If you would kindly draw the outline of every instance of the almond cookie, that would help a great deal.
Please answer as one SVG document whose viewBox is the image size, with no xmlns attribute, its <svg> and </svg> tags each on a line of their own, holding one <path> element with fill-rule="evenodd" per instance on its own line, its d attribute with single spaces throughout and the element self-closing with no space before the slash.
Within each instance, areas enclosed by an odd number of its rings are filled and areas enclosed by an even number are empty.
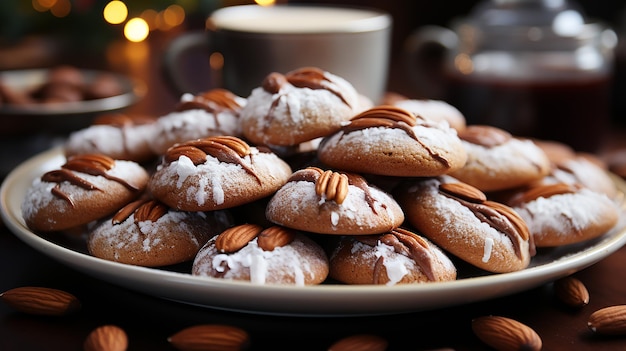
<svg viewBox="0 0 626 351">
<path fill-rule="evenodd" d="M 323 139 L 318 148 L 318 159 L 330 167 L 352 172 L 392 176 L 435 176 L 449 173 L 462 167 L 466 161 L 466 152 L 455 130 L 449 127 L 447 123 L 435 122 L 417 116 L 406 110 L 388 105 L 374 107 L 355 116 L 337 132 Z"/>
<path fill-rule="evenodd" d="M 349 284 L 384 284 L 389 286 L 399 284 L 437 282 L 455 280 L 457 275 L 455 266 L 445 253 L 433 243 L 423 237 L 405 229 L 398 228 L 388 233 L 378 235 L 356 236 L 346 236 L 342 238 L 338 245 L 330 255 L 330 268 L 329 277 L 341 282 Z"/>
<path fill-rule="evenodd" d="M 565 183 L 574 185 L 576 184 L 584 186 L 589 189 L 597 192 L 605 194 L 610 198 L 616 198 L 619 192 L 615 183 L 608 172 L 608 166 L 600 159 L 593 155 L 577 152 L 570 154 L 562 154 L 558 158 L 554 153 L 548 156 L 552 160 L 552 165 L 550 173 L 537 182 L 541 184 L 546 184 Z"/>
<path fill-rule="evenodd" d="M 325 171 L 316 167 L 308 167 L 293 173 L 286 184 L 279 189 L 271 198 L 266 209 L 266 216 L 268 220 L 276 224 L 299 230 L 321 234 L 340 234 L 347 235 L 370 234 L 378 234 L 390 231 L 400 226 L 404 220 L 404 214 L 396 201 L 387 193 L 371 185 L 360 175 L 336 172 L 329 170 Z"/>
<path fill-rule="evenodd" d="M 488 272 L 499 273 L 518 271 L 527 267 L 534 252 L 534 248 L 531 244 L 529 230 L 523 219 L 510 207 L 500 203 L 488 200 L 482 191 L 446 175 L 434 178 L 408 181 L 398 186 L 396 197 L 406 213 L 407 221 L 423 235 L 448 252 L 469 263 Z"/>
<path fill-rule="evenodd" d="M 227 214 L 222 211 L 202 212 L 194 212 L 176 211 L 155 200 L 143 199 L 132 202 L 124 207 L 111 218 L 100 222 L 89 234 L 87 241 L 88 250 L 93 256 L 112 261 L 128 264 L 150 267 L 157 267 L 180 263 L 192 260 L 203 245 L 212 237 L 218 234 L 232 224 Z"/>
<path fill-rule="evenodd" d="M 205 276 L 226 279 L 249 281 L 255 284 L 276 284 L 306 286 L 320 284 L 326 279 L 329 270 L 328 259 L 323 249 L 314 241 L 304 234 L 290 229 L 277 226 L 267 228 L 254 224 L 243 224 L 228 229 L 211 239 L 197 254 L 192 267 L 192 274 L 198 276 Z"/>
<path fill-rule="evenodd" d="M 502 190 L 521 186 L 540 179 L 549 173 L 551 165 L 549 159 L 542 149 L 536 145 L 533 141 L 514 137 L 509 133 L 499 128 L 483 125 L 472 125 L 459 132 L 459 136 L 462 140 L 467 153 L 467 163 L 461 168 L 448 174 L 485 192 Z"/>
<path fill-rule="evenodd" d="M 255 88 L 247 99 L 247 103 L 240 115 L 243 136 L 253 144 L 272 146 L 292 146 L 324 136 L 337 131 L 343 123 L 362 110 L 361 106 L 362 102 L 360 96 L 352 85 L 344 79 L 335 75 L 316 68 L 306 67 L 284 74 L 272 73 L 267 76 L 260 87 Z"/>
<path fill-rule="evenodd" d="M 149 177 L 146 170 L 133 161 L 115 160 L 105 155 L 93 154 L 86 154 L 68 158 L 66 162 L 58 169 L 50 171 L 35 179 L 32 185 L 27 191 L 21 207 L 21 212 L 27 226 L 34 231 L 59 231 L 78 227 L 110 215 L 140 196 L 146 187 Z"/>
<path fill-rule="evenodd" d="M 395 106 L 409 111 L 417 116 L 437 122 L 446 121 L 453 128 L 457 130 L 461 130 L 465 128 L 467 124 L 465 117 L 457 108 L 442 100 L 424 99 L 411 99 L 402 95 L 394 93 L 387 93 L 383 100 L 383 104 Z"/>
<path fill-rule="evenodd" d="M 163 154 L 170 147 L 177 143 L 214 136 L 227 135 L 240 136 L 240 128 L 239 113 L 246 104 L 246 99 L 238 96 L 225 89 L 215 89 L 197 94 L 184 94 L 175 110 L 166 115 L 159 117 L 156 123 L 156 129 L 151 146 L 153 151 L 157 154 Z"/>
<path fill-rule="evenodd" d="M 190 211 L 209 211 L 234 207 L 260 199 L 271 195 L 283 185 L 292 173 L 290 166 L 267 148 L 250 146 L 242 140 L 233 136 L 220 136 L 189 141 L 175 145 L 164 154 L 162 162 L 152 175 L 148 187 L 153 196 L 174 209 Z"/>
<path fill-rule="evenodd" d="M 526 188 L 506 203 L 513 207 L 526 222 L 537 247 L 552 247 L 581 242 L 600 236 L 615 226 L 618 220 L 620 211 L 615 203 L 604 194 L 596 192 L 578 184 L 562 183 L 553 183 L 549 184 L 538 184 Z"/>
<path fill-rule="evenodd" d="M 150 146 L 154 138 L 155 125 L 154 118 L 142 116 L 131 116 L 120 113 L 101 115 L 88 127 L 71 133 L 64 146 L 65 156 L 70 156 L 82 154 L 104 154 L 114 159 L 135 161 L 140 163 L 155 159 L 156 155 L 152 150 Z"/>
</svg>

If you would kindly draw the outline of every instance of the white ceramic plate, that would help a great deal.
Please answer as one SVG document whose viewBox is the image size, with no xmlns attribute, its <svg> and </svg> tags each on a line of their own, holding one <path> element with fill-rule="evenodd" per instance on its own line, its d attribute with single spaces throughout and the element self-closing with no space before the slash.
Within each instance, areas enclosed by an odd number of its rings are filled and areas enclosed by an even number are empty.
<svg viewBox="0 0 626 351">
<path fill-rule="evenodd" d="M 619 224 L 612 230 L 601 237 L 585 243 L 552 249 L 535 256 L 529 268 L 518 272 L 462 278 L 451 282 L 388 286 L 354 286 L 330 284 L 303 287 L 254 285 L 250 283 L 198 277 L 182 272 L 133 266 L 95 258 L 85 253 L 80 244 L 53 240 L 33 233 L 25 225 L 21 215 L 20 206 L 26 191 L 33 179 L 40 176 L 46 171 L 57 168 L 66 161 L 58 147 L 38 155 L 23 163 L 7 176 L 0 190 L 2 216 L 7 226 L 24 242 L 40 252 L 77 270 L 100 279 L 135 291 L 162 298 L 212 308 L 268 314 L 319 316 L 391 314 L 434 309 L 490 299 L 526 290 L 573 273 L 595 263 L 619 249 L 626 241 L 626 216 L 622 216 Z M 626 189 L 624 182 L 616 178 L 616 182 L 622 192 Z"/>
<path fill-rule="evenodd" d="M 147 88 L 143 82 L 116 73 L 93 70 L 80 70 L 86 81 L 93 79 L 98 75 L 106 73 L 114 78 L 122 89 L 122 93 L 111 97 L 73 102 L 66 102 L 46 104 L 13 105 L 9 104 L 0 104 L 0 120 L 5 124 L 9 123 L 15 129 L 21 131 L 23 124 L 28 130 L 39 129 L 48 130 L 52 128 L 64 131 L 77 129 L 89 125 L 94 114 L 117 111 L 132 105 L 144 96 Z M 12 70 L 0 72 L 0 82 L 10 88 L 19 91 L 27 91 L 41 85 L 46 81 L 50 69 L 28 69 L 24 70 Z"/>
</svg>

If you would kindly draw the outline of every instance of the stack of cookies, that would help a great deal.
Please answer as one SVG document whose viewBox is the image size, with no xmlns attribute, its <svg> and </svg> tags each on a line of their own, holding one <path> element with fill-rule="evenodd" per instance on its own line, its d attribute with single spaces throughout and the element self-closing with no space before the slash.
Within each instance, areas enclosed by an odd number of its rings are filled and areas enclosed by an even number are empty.
<svg viewBox="0 0 626 351">
<path fill-rule="evenodd" d="M 558 143 L 520 138 L 493 126 L 467 125 L 461 112 L 443 101 L 413 99 L 390 93 L 379 104 L 366 99 L 346 79 L 312 66 L 285 73 L 272 72 L 245 98 L 222 89 L 184 96 L 170 114 L 151 119 L 109 117 L 70 136 L 65 148 L 67 163 L 35 180 L 22 205 L 23 218 L 32 231 L 58 234 L 82 232 L 90 254 L 106 260 L 151 267 L 187 264 L 189 274 L 217 279 L 245 280 L 257 284 L 381 284 L 390 285 L 457 280 L 459 267 L 469 266 L 490 275 L 527 269 L 538 250 L 588 241 L 603 235 L 618 223 L 620 193 L 601 162 L 592 156 L 580 154 Z"/>
</svg>

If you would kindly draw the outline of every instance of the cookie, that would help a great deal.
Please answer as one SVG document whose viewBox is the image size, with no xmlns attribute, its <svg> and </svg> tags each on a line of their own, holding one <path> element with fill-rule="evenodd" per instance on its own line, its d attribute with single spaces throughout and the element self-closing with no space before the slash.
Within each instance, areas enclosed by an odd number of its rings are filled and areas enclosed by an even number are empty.
<svg viewBox="0 0 626 351">
<path fill-rule="evenodd" d="M 433 176 L 450 173 L 464 166 L 467 156 L 457 132 L 445 123 L 432 122 L 403 109 L 387 105 L 374 107 L 355 116 L 337 132 L 323 139 L 318 148 L 318 159 L 329 167 L 351 172 L 393 176 Z"/>
<path fill-rule="evenodd" d="M 147 186 L 149 175 L 145 169 L 133 161 L 115 160 L 107 156 L 95 154 L 87 154 L 68 158 L 66 162 L 60 168 L 47 172 L 35 180 L 26 193 L 21 208 L 22 215 L 27 226 L 32 230 L 45 232 L 66 230 L 81 226 L 110 215 L 140 196 Z"/>
<path fill-rule="evenodd" d="M 232 136 L 220 136 L 189 141 L 175 145 L 164 154 L 162 161 L 152 175 L 148 185 L 149 190 L 156 199 L 177 210 L 194 211 L 209 211 L 230 208 L 255 201 L 271 195 L 285 183 L 292 173 L 290 166 L 267 148 L 251 146 L 239 138 Z"/>
<path fill-rule="evenodd" d="M 64 145 L 64 151 L 66 156 L 95 153 L 106 155 L 114 159 L 135 161 L 140 163 L 155 159 L 157 155 L 152 150 L 150 145 L 154 139 L 154 118 L 139 116 L 131 116 L 119 113 L 112 113 L 97 117 L 90 126 L 70 133 Z"/>
<path fill-rule="evenodd" d="M 242 134 L 251 144 L 271 146 L 292 146 L 325 136 L 338 130 L 343 123 L 362 110 L 362 99 L 352 85 L 343 78 L 317 68 L 305 67 L 283 74 L 274 72 L 269 74 L 263 81 L 261 86 L 253 89 L 240 115 Z"/>
<path fill-rule="evenodd" d="M 552 183 L 548 184 L 538 184 L 526 188 L 511 199 L 506 203 L 515 209 L 527 224 L 534 241 L 536 247 L 553 247 L 582 242 L 595 238 L 605 233 L 615 226 L 619 218 L 620 211 L 614 201 L 609 198 L 606 194 L 598 193 L 578 184 L 564 183 Z"/>
<path fill-rule="evenodd" d="M 322 247 L 303 233 L 279 226 L 272 226 L 267 228 L 254 224 L 243 224 L 228 229 L 212 239 L 199 251 L 194 260 L 192 268 L 192 275 L 234 280 L 249 281 L 255 284 L 272 284 L 306 286 L 320 284 L 326 279 L 329 270 L 328 259 Z"/>
<path fill-rule="evenodd" d="M 448 103 L 442 100 L 428 99 L 412 99 L 405 96 L 393 93 L 389 93 L 384 96 L 383 103 L 404 109 L 420 117 L 437 122 L 445 121 L 453 128 L 457 130 L 463 130 L 467 124 L 466 119 L 460 110 Z"/>
<path fill-rule="evenodd" d="M 490 201 L 483 192 L 454 178 L 445 175 L 439 177 L 408 180 L 397 187 L 395 196 L 405 212 L 408 224 L 412 225 L 420 233 L 447 252 L 477 267 L 489 272 L 498 273 L 518 271 L 527 267 L 534 252 L 528 227 L 522 217 L 510 207 L 498 202 Z"/>
<path fill-rule="evenodd" d="M 322 234 L 350 235 L 377 234 L 388 232 L 400 226 L 405 218 L 401 208 L 391 195 L 369 184 L 362 176 L 355 174 L 336 172 L 329 170 L 324 171 L 316 167 L 308 167 L 295 172 L 281 188 L 271 197 L 266 209 L 266 218 L 275 224 L 299 230 Z"/>
<path fill-rule="evenodd" d="M 124 207 L 112 217 L 102 221 L 90 231 L 87 240 L 87 247 L 90 254 L 103 259 L 127 264 L 150 267 L 157 267 L 176 264 L 193 260 L 201 247 L 212 237 L 218 234 L 232 224 L 227 214 L 221 211 L 205 212 L 194 212 L 176 211 L 155 200 L 143 199 L 131 203 Z"/>
<path fill-rule="evenodd" d="M 240 128 L 239 113 L 246 104 L 246 99 L 238 96 L 225 89 L 215 89 L 197 94 L 184 94 L 175 110 L 166 115 L 159 117 L 156 122 L 156 130 L 150 146 L 155 154 L 163 154 L 170 147 L 177 143 L 214 136 L 226 135 L 235 136 L 240 136 Z"/>
<path fill-rule="evenodd" d="M 443 251 L 427 239 L 408 230 L 399 228 L 387 233 L 378 235 L 356 236 L 344 236 L 330 255 L 330 268 L 329 277 L 346 284 L 383 284 L 389 286 L 399 284 L 438 282 L 455 280 L 457 273 L 454 264 Z"/>
<path fill-rule="evenodd" d="M 533 141 L 514 137 L 509 133 L 499 128 L 483 125 L 471 125 L 458 133 L 467 152 L 467 161 L 463 167 L 448 174 L 485 192 L 502 190 L 521 186 L 540 179 L 548 174 L 551 168 L 550 160 L 541 148 L 536 145 Z"/>
</svg>

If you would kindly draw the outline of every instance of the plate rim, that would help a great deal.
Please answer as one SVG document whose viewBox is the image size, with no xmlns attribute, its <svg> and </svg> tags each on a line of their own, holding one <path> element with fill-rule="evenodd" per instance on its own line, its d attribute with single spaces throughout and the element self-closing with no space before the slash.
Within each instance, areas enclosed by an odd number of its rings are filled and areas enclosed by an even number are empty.
<svg viewBox="0 0 626 351">
<path fill-rule="evenodd" d="M 347 316 L 392 314 L 430 310 L 486 300 L 527 290 L 588 267 L 613 253 L 626 244 L 626 227 L 624 216 L 620 216 L 620 223 L 587 247 L 544 264 L 513 272 L 458 279 L 454 281 L 418 284 L 407 284 L 391 286 L 326 284 L 311 286 L 254 285 L 248 282 L 233 281 L 169 271 L 161 269 L 136 266 L 101 259 L 57 244 L 32 232 L 26 227 L 11 198 L 19 189 L 19 185 L 26 186 L 45 168 L 46 162 L 57 167 L 64 160 L 62 145 L 38 154 L 23 162 L 7 175 L 0 188 L 0 214 L 8 229 L 27 245 L 45 255 L 74 269 L 112 284 L 153 296 L 188 304 L 217 309 L 258 314 L 301 316 Z M 385 301 L 386 304 L 367 304 L 373 301 Z M 453 296 L 463 291 L 462 298 Z M 316 303 L 308 303 L 313 299 Z"/>
</svg>

